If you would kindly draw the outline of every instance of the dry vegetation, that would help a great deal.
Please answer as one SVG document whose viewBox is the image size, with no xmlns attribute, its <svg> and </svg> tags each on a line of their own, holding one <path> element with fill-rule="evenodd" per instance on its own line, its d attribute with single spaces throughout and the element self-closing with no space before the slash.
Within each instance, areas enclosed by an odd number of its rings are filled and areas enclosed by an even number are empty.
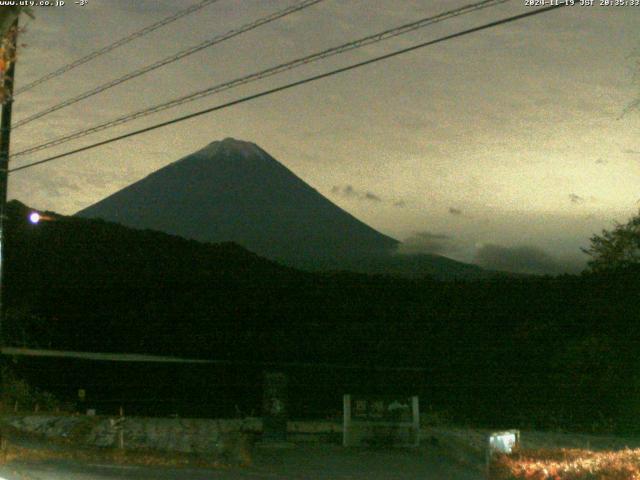
<svg viewBox="0 0 640 480">
<path fill-rule="evenodd" d="M 0 413 L 35 412 L 54 412 L 59 413 L 63 405 L 50 393 L 33 387 L 27 383 L 24 379 L 17 377 L 10 368 L 4 366 L 0 371 L 0 378 L 2 382 L 3 389 L 0 398 Z"/>
<path fill-rule="evenodd" d="M 536 450 L 522 450 L 509 455 L 497 455 L 489 467 L 489 478 L 493 480 L 605 480 L 640 480 L 640 449 L 626 449 L 618 451 L 611 451 L 597 452 L 589 450 L 575 449 L 540 449 Z"/>
<path fill-rule="evenodd" d="M 79 444 L 72 439 L 54 438 L 46 438 L 39 434 L 21 431 L 6 425 L 2 425 L 2 447 L 0 451 L 0 464 L 8 464 L 15 461 L 26 463 L 56 460 L 66 460 L 87 463 L 112 463 L 117 464 L 174 467 L 220 468 L 233 465 L 240 465 L 247 466 L 251 464 L 250 446 L 245 436 L 234 437 L 224 449 L 220 455 L 203 455 L 151 450 L 133 450 L 110 448 L 89 447 Z"/>
<path fill-rule="evenodd" d="M 592 434 L 521 430 L 522 449 L 517 453 L 510 456 L 497 456 L 492 464 L 490 480 L 526 479 L 531 480 L 592 480 L 617 480 L 640 479 L 640 439 L 636 437 L 613 435 L 596 435 Z M 438 449 L 438 454 L 478 471 L 486 472 L 486 456 L 487 439 L 491 430 L 440 426 L 429 426 L 424 428 L 424 443 Z"/>
<path fill-rule="evenodd" d="M 229 465 L 222 461 L 213 460 L 186 454 L 149 451 L 134 451 L 111 449 L 51 449 L 42 447 L 38 448 L 32 447 L 26 448 L 9 443 L 2 452 L 0 463 L 7 464 L 16 461 L 27 463 L 57 460 L 66 460 L 87 463 L 107 463 L 131 465 L 145 465 L 149 466 L 218 468 Z"/>
<path fill-rule="evenodd" d="M 4 103 L 9 97 L 9 93 L 6 88 L 5 82 L 5 78 L 9 70 L 11 65 L 16 59 L 15 50 L 12 43 L 14 38 L 22 29 L 16 29 L 12 27 L 8 31 L 7 33 L 0 38 L 0 103 Z"/>
</svg>

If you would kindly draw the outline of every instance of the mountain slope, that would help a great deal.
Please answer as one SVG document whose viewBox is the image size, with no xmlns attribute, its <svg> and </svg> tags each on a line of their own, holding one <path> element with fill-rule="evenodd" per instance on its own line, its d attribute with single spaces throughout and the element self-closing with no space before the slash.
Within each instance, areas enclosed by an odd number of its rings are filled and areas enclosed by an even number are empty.
<svg viewBox="0 0 640 480">
<path fill-rule="evenodd" d="M 132 227 L 153 229 L 201 241 L 216 242 L 234 241 L 260 255 L 294 265 L 313 259 L 320 264 L 328 262 L 334 265 L 336 260 L 385 255 L 394 250 L 399 242 L 376 231 L 332 203 L 265 152 L 254 144 L 228 138 L 222 141 L 214 142 L 201 150 L 159 170 L 76 214 L 86 218 L 99 218 Z"/>
</svg>

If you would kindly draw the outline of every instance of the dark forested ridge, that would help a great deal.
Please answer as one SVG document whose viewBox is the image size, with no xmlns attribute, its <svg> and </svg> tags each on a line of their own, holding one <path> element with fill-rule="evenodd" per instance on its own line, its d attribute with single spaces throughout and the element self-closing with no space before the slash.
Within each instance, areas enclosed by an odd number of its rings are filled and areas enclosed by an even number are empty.
<svg viewBox="0 0 640 480">
<path fill-rule="evenodd" d="M 456 419 L 478 423 L 544 427 L 639 429 L 640 358 L 637 354 L 640 336 L 640 270 L 632 267 L 613 273 L 553 277 L 499 278 L 442 282 L 427 278 L 413 279 L 345 273 L 312 274 L 291 269 L 263 259 L 234 244 L 205 244 L 151 231 L 137 231 L 107 222 L 51 215 L 55 220 L 30 225 L 26 206 L 11 201 L 8 211 L 6 253 L 6 297 L 8 317 L 3 329 L 6 343 L 50 348 L 108 352 L 133 352 L 233 360 L 240 362 L 291 362 L 381 366 L 408 366 L 425 368 L 421 376 L 385 378 L 384 385 L 420 393 L 424 405 L 447 411 Z M 331 379 L 324 385 L 331 390 Z"/>
</svg>

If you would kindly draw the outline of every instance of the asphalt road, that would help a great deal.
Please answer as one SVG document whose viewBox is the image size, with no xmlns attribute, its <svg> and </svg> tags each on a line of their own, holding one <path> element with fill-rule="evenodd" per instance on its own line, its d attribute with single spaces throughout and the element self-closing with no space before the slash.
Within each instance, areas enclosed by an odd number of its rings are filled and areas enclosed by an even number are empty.
<svg viewBox="0 0 640 480">
<path fill-rule="evenodd" d="M 361 480 L 481 480 L 483 476 L 480 470 L 457 465 L 440 457 L 437 452 L 424 449 L 410 451 L 394 450 L 348 450 L 332 445 L 316 446 L 299 446 L 283 449 L 261 450 L 254 452 L 254 463 L 252 467 L 219 469 L 215 470 L 179 469 L 114 465 L 86 464 L 57 461 L 27 464 L 15 463 L 0 467 L 0 477 L 7 480 L 213 480 Z"/>
</svg>

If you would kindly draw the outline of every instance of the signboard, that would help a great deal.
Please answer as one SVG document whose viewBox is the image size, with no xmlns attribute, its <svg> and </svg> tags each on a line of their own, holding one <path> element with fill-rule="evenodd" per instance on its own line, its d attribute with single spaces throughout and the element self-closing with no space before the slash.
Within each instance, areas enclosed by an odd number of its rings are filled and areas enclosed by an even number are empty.
<svg viewBox="0 0 640 480">
<path fill-rule="evenodd" d="M 412 397 L 396 398 L 378 398 L 352 397 L 352 420 L 387 421 L 392 422 L 411 421 L 412 401 Z"/>
<path fill-rule="evenodd" d="M 394 444 L 418 446 L 420 430 L 419 415 L 419 404 L 417 396 L 409 397 L 400 396 L 396 397 L 357 396 L 345 395 L 343 399 L 344 416 L 343 433 L 343 446 L 352 446 L 364 443 L 372 443 L 378 441 L 383 441 Z"/>
</svg>

